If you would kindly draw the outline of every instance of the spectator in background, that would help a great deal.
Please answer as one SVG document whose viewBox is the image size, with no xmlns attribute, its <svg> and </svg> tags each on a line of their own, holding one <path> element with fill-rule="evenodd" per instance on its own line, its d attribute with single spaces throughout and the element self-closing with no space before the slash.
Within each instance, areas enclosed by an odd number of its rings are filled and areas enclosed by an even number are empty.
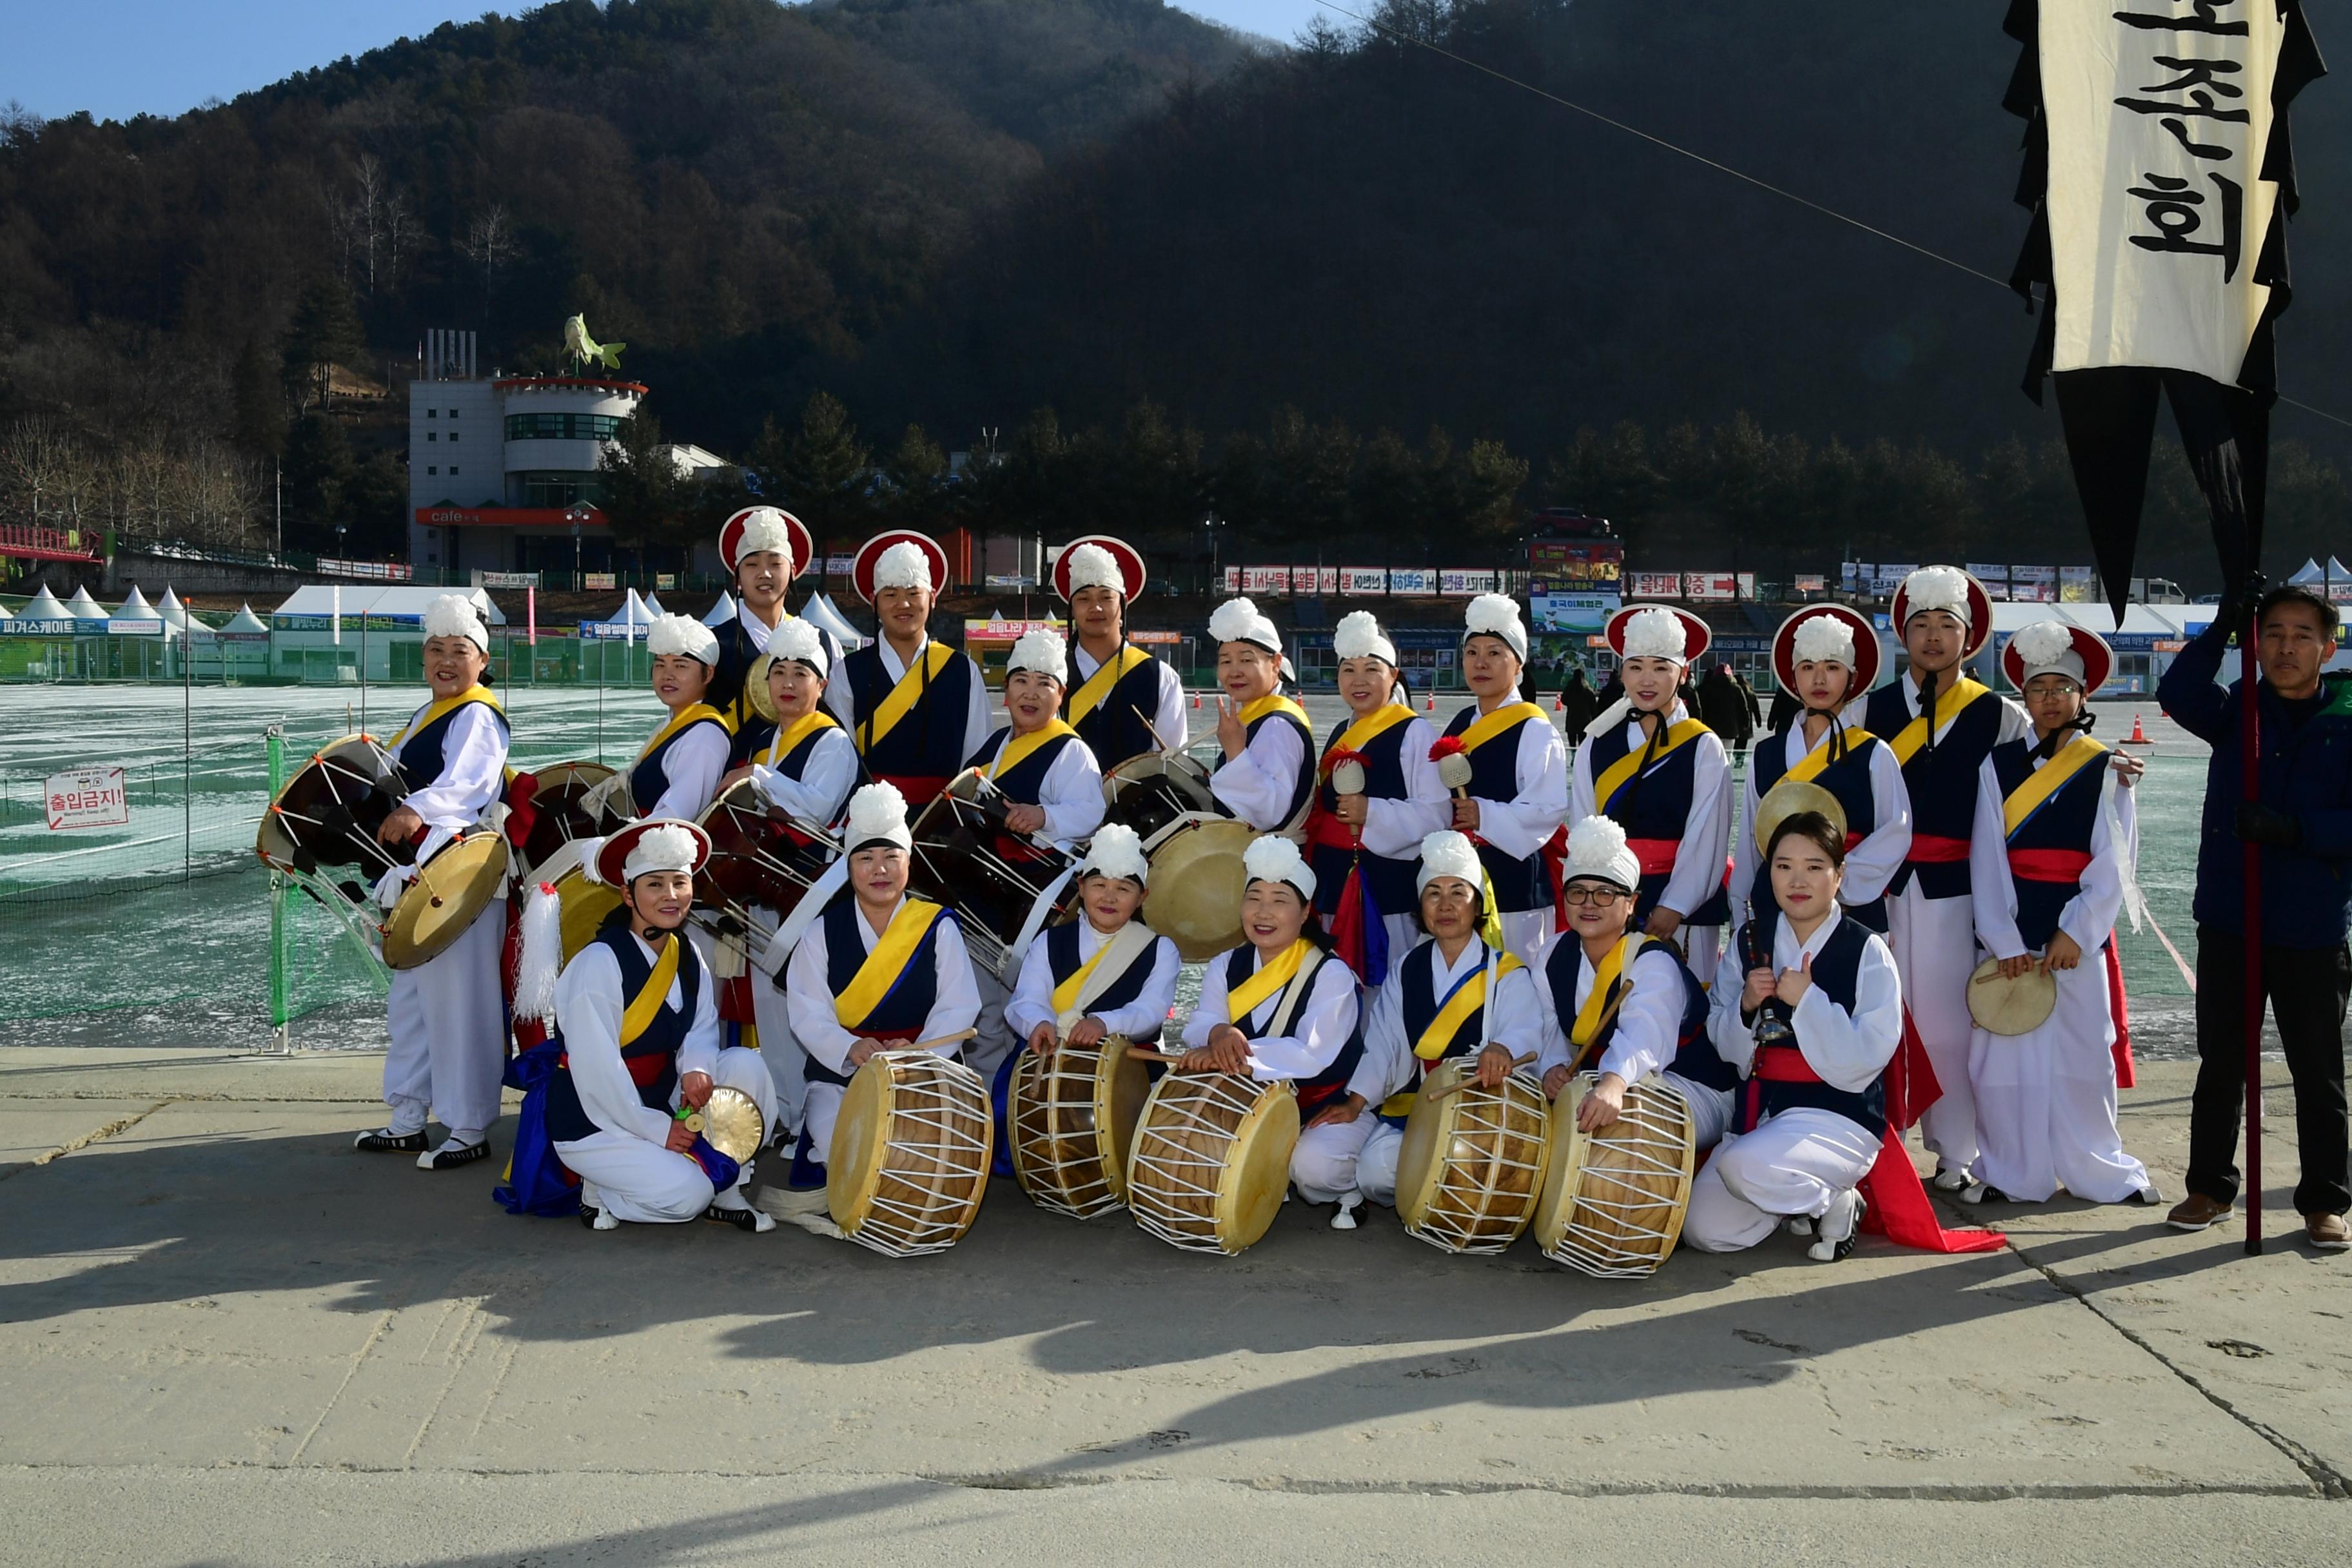
<svg viewBox="0 0 2352 1568">
<path fill-rule="evenodd" d="M 2313 1246 L 2330 1252 L 2352 1248 L 2345 1215 L 2352 1201 L 2342 1031 L 2352 990 L 2352 953 L 2346 942 L 2352 917 L 2352 677 L 2321 674 L 2336 649 L 2339 615 L 2332 604 L 2309 588 L 2288 584 L 2262 594 L 2259 574 L 2240 597 L 2218 607 L 2213 623 L 2178 655 L 2159 683 L 2158 697 L 2169 716 L 2211 746 L 2200 831 L 2194 906 L 2199 935 L 2196 1011 L 2200 1068 L 2192 1100 L 2188 1194 L 2167 1216 L 2174 1229 L 2199 1231 L 2229 1215 L 2242 1181 L 2236 1162 L 2244 1079 L 2244 845 L 2262 847 L 2261 977 L 2293 1080 L 2302 1175 L 2294 1197 Z M 2242 799 L 2242 683 L 2217 685 L 2230 634 L 2247 624 L 2246 599 L 2258 593 L 2258 798 Z"/>
<path fill-rule="evenodd" d="M 1719 662 L 1698 682 L 1696 705 L 1700 717 L 1730 751 L 1746 751 L 1752 737 L 1754 722 L 1750 696 L 1743 690 L 1728 665 Z"/>
<path fill-rule="evenodd" d="M 1561 722 L 1568 742 L 1571 746 L 1580 740 L 1594 716 L 1600 711 L 1601 706 L 1582 666 L 1578 664 L 1570 669 L 1560 693 Z"/>
<path fill-rule="evenodd" d="M 1736 668 L 1730 668 L 1731 679 L 1741 694 L 1748 709 L 1752 727 L 1759 727 L 1763 724 L 1764 711 L 1755 689 Z"/>
</svg>

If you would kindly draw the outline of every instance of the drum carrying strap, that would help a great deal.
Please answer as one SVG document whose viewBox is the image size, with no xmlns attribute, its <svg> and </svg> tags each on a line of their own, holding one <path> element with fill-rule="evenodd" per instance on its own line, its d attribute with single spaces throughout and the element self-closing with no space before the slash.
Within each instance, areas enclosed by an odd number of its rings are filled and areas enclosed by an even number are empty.
<svg viewBox="0 0 2352 1568">
<path fill-rule="evenodd" d="M 2077 735 L 2003 800 L 2004 835 L 2012 839 L 2030 818 L 2084 768 L 2106 752 L 2105 746 L 2084 735 Z"/>
<path fill-rule="evenodd" d="M 910 710 L 925 689 L 945 670 L 955 651 L 936 640 L 928 641 L 919 659 L 908 667 L 892 689 L 861 727 L 861 751 L 870 752 Z"/>
<path fill-rule="evenodd" d="M 1955 720 L 1974 702 L 1990 694 L 1990 688 L 1964 677 L 1947 694 L 1939 689 L 1935 701 L 1934 717 L 1947 723 Z M 1923 713 L 1914 719 L 1887 742 L 1899 764 L 1906 764 L 1928 739 L 1930 715 Z"/>
<path fill-rule="evenodd" d="M 1047 743 L 1060 737 L 1076 733 L 1070 725 L 1055 718 L 1035 730 L 1024 734 L 1009 734 L 996 759 L 986 769 L 986 776 L 992 780 L 998 778 Z"/>
<path fill-rule="evenodd" d="M 877 1009 L 905 971 L 916 951 L 943 910 L 941 905 L 908 898 L 863 962 L 848 985 L 836 998 L 836 1018 L 842 1027 L 855 1030 Z"/>
<path fill-rule="evenodd" d="M 1604 770 L 1594 783 L 1595 809 L 1605 815 L 1617 794 L 1646 765 L 1653 765 L 1697 738 L 1711 731 L 1700 720 L 1687 718 L 1668 727 L 1655 741 L 1631 750 Z"/>
<path fill-rule="evenodd" d="M 498 713 L 504 711 L 488 688 L 476 685 L 449 698 L 435 700 L 421 710 L 393 737 L 385 749 L 396 752 L 403 741 L 465 705 L 477 702 L 486 704 Z"/>
<path fill-rule="evenodd" d="M 706 719 L 719 724 L 725 730 L 728 721 L 719 710 L 705 703 L 697 702 L 689 704 L 675 712 L 665 725 L 642 748 L 635 760 L 641 763 L 659 746 L 690 724 Z"/>
<path fill-rule="evenodd" d="M 839 726 L 831 715 L 820 708 L 799 716 L 789 727 L 778 729 L 769 751 L 765 765 L 773 768 L 780 766 L 783 759 L 789 756 L 812 731 Z"/>
<path fill-rule="evenodd" d="M 651 1026 L 666 1001 L 679 968 L 679 951 L 685 940 L 682 932 L 673 932 L 663 943 L 644 987 L 625 1006 L 619 1033 L 619 1045 L 625 1048 L 635 1041 Z"/>
<path fill-rule="evenodd" d="M 1833 746 L 1842 733 L 1845 746 L 1839 755 L 1873 738 L 1868 731 L 1857 726 L 1841 726 L 1833 721 L 1821 742 L 1795 764 L 1788 769 L 1780 782 L 1809 783 L 1816 778 L 1834 760 Z"/>
<path fill-rule="evenodd" d="M 1051 1004 L 1058 1019 L 1082 1017 L 1087 1006 L 1126 973 L 1138 954 L 1150 952 L 1157 935 L 1139 920 L 1132 920 L 1097 948 L 1097 952 L 1052 990 Z"/>
<path fill-rule="evenodd" d="M 1076 689 L 1068 700 L 1066 718 L 1074 725 L 1081 721 L 1105 700 L 1119 681 L 1134 669 L 1150 661 L 1152 656 L 1131 644 L 1123 643 L 1114 658 L 1102 663 Z"/>
<path fill-rule="evenodd" d="M 1228 1020 L 1238 1026 L 1280 988 L 1291 983 L 1300 973 L 1302 963 L 1308 953 L 1320 954 L 1314 945 L 1301 937 L 1272 962 L 1263 963 L 1249 978 L 1228 993 Z M 1282 1016 L 1286 1019 L 1289 1010 L 1286 1008 Z"/>
<path fill-rule="evenodd" d="M 1470 1015 L 1482 1005 L 1486 996 L 1488 965 L 1483 963 L 1455 985 L 1413 1047 L 1413 1054 L 1425 1062 L 1440 1059 Z M 1491 966 L 1496 980 L 1524 966 L 1519 959 L 1507 952 Z"/>
</svg>

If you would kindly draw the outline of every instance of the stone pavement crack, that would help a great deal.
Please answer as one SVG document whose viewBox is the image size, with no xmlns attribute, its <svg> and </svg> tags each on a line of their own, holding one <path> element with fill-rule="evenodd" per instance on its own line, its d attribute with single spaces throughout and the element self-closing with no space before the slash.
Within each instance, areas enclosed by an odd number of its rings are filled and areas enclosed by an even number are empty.
<svg viewBox="0 0 2352 1568">
<path fill-rule="evenodd" d="M 150 1105 L 145 1110 L 108 1122 L 23 1163 L 0 1172 L 0 1181 L 45 1165 L 122 1132 L 174 1101 L 167 1098 Z"/>
</svg>

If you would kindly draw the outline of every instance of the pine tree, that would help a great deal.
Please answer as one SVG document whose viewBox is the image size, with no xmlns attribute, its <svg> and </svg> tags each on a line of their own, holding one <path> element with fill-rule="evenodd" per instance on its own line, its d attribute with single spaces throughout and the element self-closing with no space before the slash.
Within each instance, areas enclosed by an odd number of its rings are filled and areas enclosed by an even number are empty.
<svg viewBox="0 0 2352 1568">
<path fill-rule="evenodd" d="M 307 285 L 298 300 L 280 347 L 281 383 L 300 409 L 326 401 L 333 365 L 360 356 L 365 350 L 365 336 L 350 290 L 340 279 L 324 274 Z"/>
</svg>

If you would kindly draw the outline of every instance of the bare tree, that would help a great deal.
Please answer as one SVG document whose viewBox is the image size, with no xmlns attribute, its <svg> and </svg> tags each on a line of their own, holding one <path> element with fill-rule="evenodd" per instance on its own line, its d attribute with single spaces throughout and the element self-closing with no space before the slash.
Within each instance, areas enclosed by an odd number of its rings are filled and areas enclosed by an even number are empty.
<svg viewBox="0 0 2352 1568">
<path fill-rule="evenodd" d="M 423 237 L 423 229 L 404 196 L 394 192 L 383 203 L 383 241 L 384 249 L 383 281 L 388 289 L 398 290 L 404 263 L 412 258 Z"/>
<path fill-rule="evenodd" d="M 494 297 L 496 271 L 500 265 L 513 258 L 515 247 L 511 221 L 504 204 L 494 204 L 472 220 L 467 235 L 458 247 L 462 254 L 483 268 L 486 313 Z"/>
</svg>

